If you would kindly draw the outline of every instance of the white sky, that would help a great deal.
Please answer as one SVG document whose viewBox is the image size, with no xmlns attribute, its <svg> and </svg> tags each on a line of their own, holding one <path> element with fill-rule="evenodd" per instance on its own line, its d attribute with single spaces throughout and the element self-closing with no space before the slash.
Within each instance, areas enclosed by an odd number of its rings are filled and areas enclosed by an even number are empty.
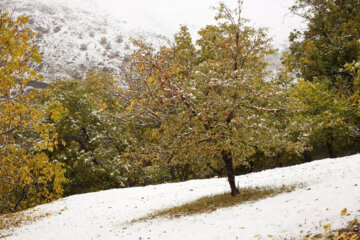
<svg viewBox="0 0 360 240">
<path fill-rule="evenodd" d="M 216 12 L 209 7 L 218 5 L 219 0 L 92 0 L 100 7 L 105 9 L 110 14 L 130 23 L 140 27 L 146 30 L 153 31 L 167 36 L 171 36 L 178 31 L 180 24 L 185 24 L 189 27 L 193 37 L 199 29 L 210 23 L 214 22 L 213 17 Z M 250 19 L 252 23 L 259 27 L 268 27 L 277 47 L 286 42 L 290 31 L 303 25 L 300 19 L 290 14 L 288 9 L 295 0 L 244 0 L 243 12 L 245 17 Z M 236 6 L 236 0 L 223 0 L 228 6 Z"/>
</svg>

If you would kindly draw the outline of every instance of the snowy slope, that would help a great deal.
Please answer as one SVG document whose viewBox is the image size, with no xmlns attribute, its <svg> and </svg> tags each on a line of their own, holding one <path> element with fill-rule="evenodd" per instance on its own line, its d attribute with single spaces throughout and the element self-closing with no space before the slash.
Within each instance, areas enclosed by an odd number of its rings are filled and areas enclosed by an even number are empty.
<svg viewBox="0 0 360 240">
<path fill-rule="evenodd" d="M 88 0 L 76 0 L 72 1 L 66 0 L 62 1 L 58 0 L 2 0 L 0 3 L 2 7 L 10 11 L 14 11 L 16 15 L 23 14 L 30 16 L 29 26 L 37 33 L 36 41 L 40 48 L 43 58 L 43 62 L 37 70 L 45 75 L 45 81 L 49 82 L 53 81 L 57 78 L 69 77 L 74 78 L 83 78 L 86 72 L 96 69 L 109 71 L 115 73 L 120 70 L 120 67 L 126 58 L 126 55 L 130 53 L 132 48 L 130 38 L 143 38 L 156 46 L 164 45 L 168 41 L 166 37 L 159 34 L 142 29 L 137 26 L 133 25 L 110 16 L 106 11 L 98 7 L 95 2 Z"/>
<path fill-rule="evenodd" d="M 0 9 L 14 10 L 15 14 L 25 14 L 31 16 L 30 27 L 38 33 L 37 42 L 41 50 L 43 58 L 43 64 L 39 66 L 38 71 L 44 73 L 46 83 L 62 77 L 83 78 L 86 72 L 96 69 L 109 71 L 116 74 L 132 48 L 130 38 L 143 38 L 152 43 L 155 47 L 166 44 L 178 30 L 180 24 L 188 25 L 192 34 L 195 38 L 198 30 L 208 24 L 214 23 L 214 10 L 210 9 L 211 6 L 217 6 L 218 0 L 125 0 L 0 0 Z M 256 27 L 268 27 L 276 47 L 282 48 L 286 45 L 288 33 L 294 28 L 298 28 L 301 22 L 298 18 L 289 14 L 288 8 L 295 0 L 244 0 L 243 15 L 251 20 Z M 236 0 L 225 0 L 224 2 L 230 6 L 235 6 Z"/>
<path fill-rule="evenodd" d="M 236 180 L 240 187 L 251 186 L 280 186 L 284 184 L 306 184 L 307 187 L 260 201 L 248 203 L 225 209 L 220 209 L 212 213 L 185 217 L 171 220 L 164 218 L 149 220 L 145 222 L 129 223 L 132 219 L 141 217 L 158 210 L 192 201 L 200 197 L 229 191 L 226 179 L 197 180 L 179 183 L 124 189 L 119 189 L 73 196 L 45 205 L 36 208 L 40 211 L 57 211 L 65 208 L 61 215 L 56 215 L 40 220 L 34 224 L 21 227 L 15 231 L 9 240 L 38 240 L 101 239 L 105 240 L 120 239 L 128 240 L 135 239 L 223 239 L 254 239 L 254 235 L 261 234 L 256 239 L 271 239 L 268 235 L 273 235 L 277 240 L 286 237 L 303 236 L 309 232 L 323 232 L 322 226 L 331 222 L 334 229 L 345 226 L 347 222 L 360 215 L 360 154 L 348 157 L 333 159 L 328 159 L 291 167 L 274 169 L 237 177 Z M 343 208 L 347 208 L 350 216 L 341 218 L 340 213 Z"/>
</svg>

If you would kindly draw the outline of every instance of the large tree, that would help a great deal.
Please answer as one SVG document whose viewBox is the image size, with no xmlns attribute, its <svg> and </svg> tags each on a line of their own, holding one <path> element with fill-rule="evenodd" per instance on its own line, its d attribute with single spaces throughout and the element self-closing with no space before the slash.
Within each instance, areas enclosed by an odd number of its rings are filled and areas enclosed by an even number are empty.
<svg viewBox="0 0 360 240">
<path fill-rule="evenodd" d="M 293 111 L 297 105 L 296 101 L 292 102 L 286 89 L 277 85 L 269 78 L 264 57 L 273 52 L 264 29 L 255 29 L 246 25 L 247 20 L 243 19 L 241 15 L 242 2 L 238 1 L 238 9 L 232 10 L 221 3 L 217 9 L 218 25 L 209 25 L 199 31 L 200 38 L 197 42 L 198 50 L 194 47 L 186 27 L 182 27 L 180 32 L 175 37 L 174 47 L 162 47 L 158 52 L 138 40 L 139 48 L 133 56 L 133 63 L 126 72 L 125 77 L 128 81 L 128 88 L 118 94 L 123 104 L 127 105 L 128 112 L 119 116 L 123 121 L 139 127 L 147 127 L 148 142 L 133 154 L 141 153 L 150 160 L 189 168 L 196 172 L 207 166 L 215 166 L 221 163 L 226 169 L 232 195 L 237 195 L 239 191 L 235 182 L 234 165 L 247 163 L 248 157 L 259 151 L 267 155 L 272 155 L 285 150 L 298 152 L 302 151 L 304 144 L 303 128 L 299 121 L 293 121 Z"/>
</svg>

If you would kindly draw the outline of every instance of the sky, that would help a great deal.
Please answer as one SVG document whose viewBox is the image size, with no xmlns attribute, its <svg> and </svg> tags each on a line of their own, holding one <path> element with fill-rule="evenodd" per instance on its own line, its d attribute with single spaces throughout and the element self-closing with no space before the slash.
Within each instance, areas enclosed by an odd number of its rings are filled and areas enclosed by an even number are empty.
<svg viewBox="0 0 360 240">
<path fill-rule="evenodd" d="M 188 26 L 192 34 L 196 39 L 196 34 L 198 30 L 208 24 L 214 23 L 214 19 L 215 11 L 211 9 L 211 6 L 218 6 L 218 0 L 124 0 L 91 0 L 100 8 L 101 8 L 111 15 L 141 28 L 159 33 L 169 37 L 178 31 L 179 25 L 184 24 Z M 288 9 L 294 2 L 294 0 L 244 0 L 243 11 L 244 17 L 250 19 L 252 24 L 257 27 L 265 27 L 269 28 L 269 34 L 273 37 L 275 45 L 279 47 L 287 42 L 289 33 L 295 28 L 300 28 L 305 25 L 300 18 L 291 14 Z M 236 0 L 223 0 L 229 6 L 236 6 Z"/>
</svg>

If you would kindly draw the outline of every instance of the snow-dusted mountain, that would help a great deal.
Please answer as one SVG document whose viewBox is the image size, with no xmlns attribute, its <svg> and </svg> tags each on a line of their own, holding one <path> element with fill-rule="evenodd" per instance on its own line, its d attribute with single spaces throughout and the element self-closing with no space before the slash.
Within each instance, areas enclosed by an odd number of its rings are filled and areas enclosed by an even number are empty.
<svg viewBox="0 0 360 240">
<path fill-rule="evenodd" d="M 43 58 L 43 62 L 37 70 L 45 75 L 45 81 L 50 82 L 58 78 L 83 78 L 88 71 L 96 69 L 109 71 L 114 73 L 118 71 L 132 49 L 130 38 L 142 38 L 151 43 L 156 47 L 167 43 L 178 29 L 180 24 L 186 24 L 195 39 L 197 38 L 196 32 L 207 24 L 214 23 L 214 11 L 209 7 L 218 5 L 218 0 L 130 0 L 0 0 L 0 8 L 9 11 L 14 11 L 15 15 L 25 14 L 30 16 L 29 26 L 38 33 L 36 40 L 40 48 Z M 279 48 L 284 48 L 288 34 L 294 28 L 299 27 L 300 20 L 289 15 L 288 7 L 292 5 L 295 0 L 244 0 L 243 16 L 252 20 L 253 25 L 257 27 L 268 27 L 270 36 L 274 37 L 274 45 Z M 236 0 L 223 0 L 228 5 L 234 7 Z M 275 65 L 279 65 L 278 58 L 275 58 Z"/>
<path fill-rule="evenodd" d="M 37 70 L 45 75 L 45 81 L 49 82 L 53 81 L 57 78 L 82 78 L 89 71 L 96 69 L 104 70 L 116 73 L 127 57 L 132 48 L 130 38 L 143 38 L 147 41 L 157 46 L 165 44 L 168 40 L 165 36 L 152 32 L 144 30 L 136 26 L 117 19 L 111 16 L 98 7 L 95 2 L 89 1 L 75 1 L 33 0 L 2 0 L 0 2 L 5 9 L 14 11 L 15 15 L 24 14 L 30 16 L 29 25 L 33 30 L 37 32 L 36 41 L 39 46 L 44 60 Z"/>
</svg>

